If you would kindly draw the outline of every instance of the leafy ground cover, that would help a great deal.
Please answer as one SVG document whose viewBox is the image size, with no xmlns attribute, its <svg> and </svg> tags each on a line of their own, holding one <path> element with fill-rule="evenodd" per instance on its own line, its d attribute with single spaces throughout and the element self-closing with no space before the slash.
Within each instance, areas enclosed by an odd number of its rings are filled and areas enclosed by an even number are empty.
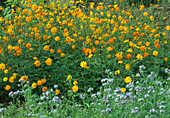
<svg viewBox="0 0 170 118">
<path fill-rule="evenodd" d="M 128 7 L 126 1 L 120 0 L 111 4 L 104 4 L 105 2 L 94 3 L 90 2 L 88 7 L 82 0 L 78 1 L 67 1 L 67 4 L 61 4 L 61 1 L 43 3 L 44 1 L 38 3 L 30 0 L 20 2 L 19 6 L 12 5 L 9 15 L 0 17 L 0 100 L 2 104 L 0 110 L 0 115 L 6 117 L 45 117 L 124 117 L 168 117 L 169 111 L 169 80 L 170 75 L 169 62 L 169 32 L 170 28 L 169 23 L 169 12 L 159 11 L 159 5 L 150 4 L 151 8 L 146 8 L 143 4 L 136 8 L 135 3 Z M 0 9 L 4 15 L 7 11 L 1 6 Z"/>
</svg>

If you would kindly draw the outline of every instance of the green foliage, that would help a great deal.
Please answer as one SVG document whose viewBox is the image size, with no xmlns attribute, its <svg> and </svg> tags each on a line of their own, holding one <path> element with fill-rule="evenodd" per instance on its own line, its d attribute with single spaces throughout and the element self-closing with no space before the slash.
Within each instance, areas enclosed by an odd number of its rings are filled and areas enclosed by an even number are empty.
<svg viewBox="0 0 170 118">
<path fill-rule="evenodd" d="M 5 19 L 9 19 L 11 17 L 10 13 L 13 8 L 15 11 L 18 6 L 19 8 L 19 4 L 21 0 L 9 0 L 11 1 L 2 0 L 2 2 L 0 4 L 0 8 L 3 7 L 4 9 L 5 10 L 0 10 L 0 16 L 5 16 Z M 14 8 L 11 7 L 11 5 L 14 5 Z"/>
</svg>

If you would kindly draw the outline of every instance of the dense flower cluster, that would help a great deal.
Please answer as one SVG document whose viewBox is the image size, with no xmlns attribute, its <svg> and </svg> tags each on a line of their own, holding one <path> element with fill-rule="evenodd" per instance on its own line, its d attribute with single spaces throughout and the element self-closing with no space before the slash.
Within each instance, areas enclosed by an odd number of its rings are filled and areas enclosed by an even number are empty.
<svg viewBox="0 0 170 118">
<path fill-rule="evenodd" d="M 135 70 L 135 66 L 142 62 L 148 66 L 155 65 L 157 69 L 157 62 L 166 67 L 168 66 L 168 60 L 169 56 L 166 52 L 168 49 L 168 35 L 170 28 L 170 26 L 161 25 L 167 21 L 167 17 L 161 16 L 162 22 L 149 12 L 143 11 L 144 6 L 140 4 L 139 8 L 141 15 L 140 19 L 133 11 L 129 10 L 121 9 L 121 7 L 123 0 L 120 0 L 112 5 L 104 6 L 102 2 L 96 5 L 91 1 L 88 12 L 76 4 L 86 5 L 82 0 L 76 1 L 71 0 L 68 4 L 61 5 L 59 0 L 56 2 L 52 2 L 47 5 L 42 3 L 36 4 L 30 0 L 23 0 L 17 8 L 10 11 L 11 19 L 4 17 L 0 17 L 0 29 L 1 33 L 0 38 L 0 77 L 3 79 L 1 84 L 5 91 L 10 91 L 17 87 L 18 79 L 24 83 L 29 81 L 34 92 L 39 91 L 45 92 L 56 83 L 60 86 L 55 91 L 55 95 L 64 94 L 66 95 L 67 88 L 65 86 L 69 82 L 73 81 L 72 92 L 85 91 L 84 86 L 93 86 L 97 88 L 99 84 L 95 81 L 101 80 L 97 77 L 104 77 L 106 73 L 111 73 L 114 79 L 119 78 L 124 78 L 125 81 L 117 79 L 117 84 L 123 85 L 122 86 L 121 92 L 127 92 L 125 85 L 134 81 L 134 77 L 130 74 Z M 109 68 L 112 70 L 106 70 L 105 74 L 103 69 Z M 0 7 L 0 11 L 5 9 Z M 73 79 L 78 77 L 78 81 Z M 138 73 L 137 76 L 141 76 Z M 77 85 L 79 81 L 79 86 Z M 107 85 L 108 83 L 103 84 Z"/>
</svg>

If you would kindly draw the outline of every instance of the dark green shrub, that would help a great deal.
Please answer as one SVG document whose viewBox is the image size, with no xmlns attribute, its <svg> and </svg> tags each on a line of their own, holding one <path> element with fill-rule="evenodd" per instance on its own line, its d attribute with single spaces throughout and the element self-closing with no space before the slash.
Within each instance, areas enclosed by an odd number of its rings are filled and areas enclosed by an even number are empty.
<svg viewBox="0 0 170 118">
<path fill-rule="evenodd" d="M 8 1 L 4 0 L 1 0 L 0 4 L 0 8 L 3 7 L 4 9 L 5 10 L 0 10 L 0 16 L 4 16 L 8 15 L 11 11 L 12 7 L 11 9 L 11 5 L 15 5 L 15 7 L 13 8 L 16 12 L 16 8 L 19 6 L 20 0 L 12 0 Z"/>
</svg>

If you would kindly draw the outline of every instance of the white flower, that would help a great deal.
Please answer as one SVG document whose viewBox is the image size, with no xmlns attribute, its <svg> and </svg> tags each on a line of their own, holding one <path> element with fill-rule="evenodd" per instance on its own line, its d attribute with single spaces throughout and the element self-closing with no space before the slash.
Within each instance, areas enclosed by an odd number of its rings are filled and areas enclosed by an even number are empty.
<svg viewBox="0 0 170 118">
<path fill-rule="evenodd" d="M 58 85 L 54 85 L 55 90 L 57 87 L 58 89 Z"/>
</svg>

